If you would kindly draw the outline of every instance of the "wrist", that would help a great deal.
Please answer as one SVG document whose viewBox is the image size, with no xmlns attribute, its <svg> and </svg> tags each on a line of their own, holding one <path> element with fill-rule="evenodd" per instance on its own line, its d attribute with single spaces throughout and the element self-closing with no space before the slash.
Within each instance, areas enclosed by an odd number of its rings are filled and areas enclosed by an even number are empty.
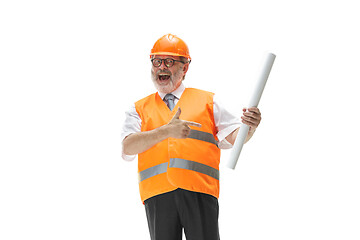
<svg viewBox="0 0 360 240">
<path fill-rule="evenodd" d="M 253 134 L 256 130 L 256 128 L 250 128 L 249 131 L 249 135 L 250 133 Z"/>
<path fill-rule="evenodd" d="M 164 125 L 160 127 L 157 129 L 158 133 L 157 135 L 158 135 L 160 141 L 164 140 L 170 137 L 170 133 L 168 124 Z"/>
</svg>

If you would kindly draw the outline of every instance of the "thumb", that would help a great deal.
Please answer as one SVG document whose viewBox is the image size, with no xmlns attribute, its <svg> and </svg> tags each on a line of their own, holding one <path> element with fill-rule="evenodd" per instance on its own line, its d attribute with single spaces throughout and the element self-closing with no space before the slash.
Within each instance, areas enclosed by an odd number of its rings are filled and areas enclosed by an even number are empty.
<svg viewBox="0 0 360 240">
<path fill-rule="evenodd" d="M 172 120 L 177 119 L 179 119 L 181 112 L 180 106 L 177 111 L 173 117 Z"/>
</svg>

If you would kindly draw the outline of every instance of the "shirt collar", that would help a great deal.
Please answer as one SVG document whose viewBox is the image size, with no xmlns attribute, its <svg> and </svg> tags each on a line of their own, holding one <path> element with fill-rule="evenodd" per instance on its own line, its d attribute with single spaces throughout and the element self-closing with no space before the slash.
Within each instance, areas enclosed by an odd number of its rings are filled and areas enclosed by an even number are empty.
<svg viewBox="0 0 360 240">
<path fill-rule="evenodd" d="M 177 99 L 181 99 L 180 98 L 185 89 L 185 87 L 183 83 L 181 83 L 179 87 L 172 92 L 170 93 L 173 94 Z M 163 93 L 158 91 L 158 93 L 162 100 L 163 98 L 164 100 L 164 98 L 166 94 L 167 93 Z"/>
</svg>

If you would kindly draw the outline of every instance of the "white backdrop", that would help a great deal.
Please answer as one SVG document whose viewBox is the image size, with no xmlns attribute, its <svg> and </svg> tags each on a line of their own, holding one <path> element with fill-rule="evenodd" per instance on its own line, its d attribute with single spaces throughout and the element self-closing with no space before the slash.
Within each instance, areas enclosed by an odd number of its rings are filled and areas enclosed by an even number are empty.
<svg viewBox="0 0 360 240">
<path fill-rule="evenodd" d="M 356 1 L 281 1 L 254 0 L 250 1 L 83 1 L 78 0 L 48 1 L 15 1 L 0 2 L 0 235 L 0 239 L 8 240 L 17 239 L 149 239 L 145 212 L 138 193 L 136 162 L 126 162 L 121 159 L 120 133 L 125 111 L 135 101 L 155 91 L 150 79 L 149 52 L 155 41 L 164 34 L 171 33 L 176 34 L 187 42 L 193 60 L 185 81 L 186 86 L 215 92 L 232 113 L 240 116 L 242 107 L 247 104 L 252 81 L 255 76 L 264 53 L 273 52 L 277 57 L 259 106 L 263 116 L 262 122 L 252 140 L 245 145 L 235 171 L 223 167 L 230 151 L 223 151 L 221 168 L 220 225 L 221 239 L 287 239 L 360 239 L 360 171 L 358 93 L 360 44 L 359 27 L 360 17 Z"/>
</svg>

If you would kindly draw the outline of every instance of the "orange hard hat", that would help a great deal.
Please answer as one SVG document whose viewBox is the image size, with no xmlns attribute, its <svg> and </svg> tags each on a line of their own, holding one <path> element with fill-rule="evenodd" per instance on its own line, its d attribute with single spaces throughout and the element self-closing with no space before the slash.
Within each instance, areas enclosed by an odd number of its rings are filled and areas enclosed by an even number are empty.
<svg viewBox="0 0 360 240">
<path fill-rule="evenodd" d="M 185 57 L 189 60 L 191 60 L 188 47 L 184 41 L 178 37 L 172 34 L 167 34 L 158 39 L 151 50 L 150 57 L 156 55 L 162 55 L 181 56 Z"/>
</svg>

